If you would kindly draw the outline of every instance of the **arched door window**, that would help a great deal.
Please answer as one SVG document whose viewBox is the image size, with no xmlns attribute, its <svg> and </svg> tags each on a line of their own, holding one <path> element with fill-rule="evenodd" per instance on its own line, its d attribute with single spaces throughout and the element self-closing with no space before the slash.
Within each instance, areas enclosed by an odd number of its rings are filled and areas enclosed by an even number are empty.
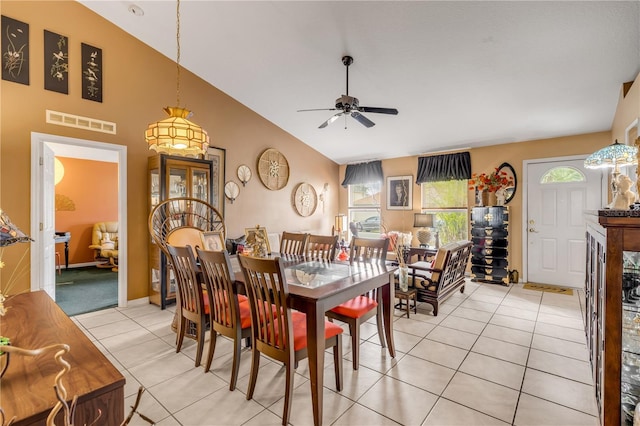
<svg viewBox="0 0 640 426">
<path fill-rule="evenodd" d="M 564 166 L 555 167 L 544 173 L 540 179 L 540 183 L 543 184 L 571 183 L 576 182 L 584 182 L 586 178 L 583 172 L 576 168 L 572 167 Z"/>
</svg>

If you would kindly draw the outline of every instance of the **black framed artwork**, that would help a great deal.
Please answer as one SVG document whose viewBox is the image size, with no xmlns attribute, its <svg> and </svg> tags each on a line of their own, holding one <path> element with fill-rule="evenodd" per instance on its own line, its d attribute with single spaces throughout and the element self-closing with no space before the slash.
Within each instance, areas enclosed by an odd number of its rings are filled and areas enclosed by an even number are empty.
<svg viewBox="0 0 640 426">
<path fill-rule="evenodd" d="M 82 98 L 85 99 L 97 102 L 102 102 L 103 96 L 103 66 L 102 49 L 83 43 L 81 43 L 82 84 Z"/>
<path fill-rule="evenodd" d="M 412 188 L 413 176 L 410 175 L 406 176 L 395 176 L 387 177 L 387 210 L 412 210 L 412 197 L 413 199 Z"/>
<path fill-rule="evenodd" d="M 29 85 L 29 24 L 1 15 L 1 34 L 2 62 L 2 79 L 26 85 Z"/>
<path fill-rule="evenodd" d="M 44 86 L 46 90 L 54 91 L 59 93 L 68 94 L 68 77 L 69 65 L 68 42 L 68 37 L 46 30 L 44 30 Z"/>
</svg>

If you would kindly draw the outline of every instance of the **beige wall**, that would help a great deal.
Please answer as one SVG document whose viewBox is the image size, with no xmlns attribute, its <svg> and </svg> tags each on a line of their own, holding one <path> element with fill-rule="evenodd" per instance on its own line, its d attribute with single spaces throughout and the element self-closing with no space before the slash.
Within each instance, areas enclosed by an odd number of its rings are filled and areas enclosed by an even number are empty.
<svg viewBox="0 0 640 426">
<path fill-rule="evenodd" d="M 174 106 L 176 99 L 176 74 L 175 63 L 124 32 L 75 1 L 32 1 L 27 2 L 1 1 L 1 14 L 28 23 L 30 32 L 30 86 L 4 81 L 0 81 L 0 206 L 23 231 L 30 232 L 30 149 L 31 131 L 127 146 L 128 176 L 127 190 L 128 240 L 128 300 L 146 296 L 148 279 L 147 262 L 147 158 L 150 154 L 142 134 L 149 123 L 165 118 L 163 107 Z M 240 164 L 249 164 L 254 176 L 233 204 L 226 203 L 225 218 L 228 235 L 234 237 L 243 234 L 245 228 L 259 224 L 271 232 L 280 232 L 285 229 L 329 232 L 337 209 L 338 165 L 189 72 L 182 72 L 180 93 L 182 105 L 194 111 L 193 121 L 208 131 L 213 145 L 226 149 L 226 179 L 238 182 L 236 171 Z M 44 90 L 43 29 L 52 31 L 69 37 L 69 95 Z M 82 100 L 80 90 L 80 46 L 82 42 L 101 48 L 103 53 L 104 79 L 103 103 Z M 260 182 L 255 169 L 258 156 L 267 148 L 276 148 L 286 156 L 291 166 L 289 182 L 281 191 L 270 191 Z M 291 201 L 292 191 L 299 182 L 309 182 L 320 192 L 325 182 L 331 187 L 323 216 L 321 207 L 312 216 L 304 218 L 296 214 Z M 115 122 L 118 134 L 112 135 L 44 123 L 46 109 Z M 6 248 L 3 258 L 8 265 L 0 273 L 0 282 L 4 285 L 27 245 L 21 244 Z M 11 292 L 29 289 L 28 273 Z"/>
</svg>

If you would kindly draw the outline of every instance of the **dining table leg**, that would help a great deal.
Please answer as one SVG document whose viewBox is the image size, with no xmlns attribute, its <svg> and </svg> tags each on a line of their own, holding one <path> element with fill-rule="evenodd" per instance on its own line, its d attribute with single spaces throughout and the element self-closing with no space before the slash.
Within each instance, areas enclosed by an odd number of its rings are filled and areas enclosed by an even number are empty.
<svg viewBox="0 0 640 426">
<path fill-rule="evenodd" d="M 389 283 L 381 287 L 382 294 L 383 314 L 383 320 L 388 351 L 392 358 L 395 358 L 395 349 L 393 335 L 393 313 L 394 307 L 392 301 L 394 301 L 394 286 L 390 283 L 394 283 L 392 272 L 389 276 Z"/>
<path fill-rule="evenodd" d="M 318 426 L 322 424 L 323 406 L 323 393 L 324 361 L 325 341 L 324 336 L 325 332 L 324 309 L 316 304 L 311 304 L 306 312 L 307 330 L 307 336 L 308 340 L 307 344 L 312 400 L 314 425 Z"/>
</svg>

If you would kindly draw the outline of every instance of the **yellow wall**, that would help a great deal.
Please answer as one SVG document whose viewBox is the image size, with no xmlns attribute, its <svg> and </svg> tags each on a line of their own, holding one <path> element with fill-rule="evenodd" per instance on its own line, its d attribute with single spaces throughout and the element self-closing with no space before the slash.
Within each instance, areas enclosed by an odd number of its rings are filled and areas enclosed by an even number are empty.
<svg viewBox="0 0 640 426">
<path fill-rule="evenodd" d="M 128 288 L 128 300 L 147 296 L 148 273 L 147 268 L 147 157 L 151 154 L 145 144 L 143 133 L 148 124 L 166 117 L 162 107 L 175 105 L 176 97 L 176 74 L 175 63 L 105 20 L 75 1 L 1 1 L 1 14 L 29 24 L 30 36 L 30 86 L 1 80 L 0 85 L 0 206 L 23 231 L 30 233 L 30 151 L 31 131 L 127 146 Z M 337 209 L 338 165 L 191 73 L 184 71 L 181 75 L 180 95 L 182 104 L 194 112 L 193 120 L 209 132 L 212 145 L 226 149 L 226 180 L 238 181 L 236 173 L 238 165 L 247 164 L 253 172 L 253 177 L 233 204 L 226 203 L 225 218 L 228 236 L 235 237 L 242 235 L 245 227 L 264 226 L 270 232 L 305 230 L 329 232 Z M 69 95 L 44 90 L 43 29 L 69 36 Z M 81 99 L 80 43 L 86 43 L 102 49 L 104 73 L 103 102 L 99 103 Z M 276 148 L 286 156 L 290 165 L 290 177 L 287 186 L 279 191 L 271 191 L 262 185 L 255 170 L 258 156 L 267 148 Z M 313 216 L 305 218 L 298 215 L 292 207 L 291 194 L 299 182 L 309 182 L 320 192 L 325 182 L 333 189 L 328 195 L 324 216 L 320 207 Z M 114 122 L 117 126 L 117 135 L 112 135 L 44 123 L 47 109 Z M 8 264 L 0 274 L 3 288 L 25 248 L 25 243 L 6 248 L 3 259 Z M 28 273 L 11 292 L 29 289 Z M 97 179 L 93 190 L 100 190 Z"/>
</svg>

